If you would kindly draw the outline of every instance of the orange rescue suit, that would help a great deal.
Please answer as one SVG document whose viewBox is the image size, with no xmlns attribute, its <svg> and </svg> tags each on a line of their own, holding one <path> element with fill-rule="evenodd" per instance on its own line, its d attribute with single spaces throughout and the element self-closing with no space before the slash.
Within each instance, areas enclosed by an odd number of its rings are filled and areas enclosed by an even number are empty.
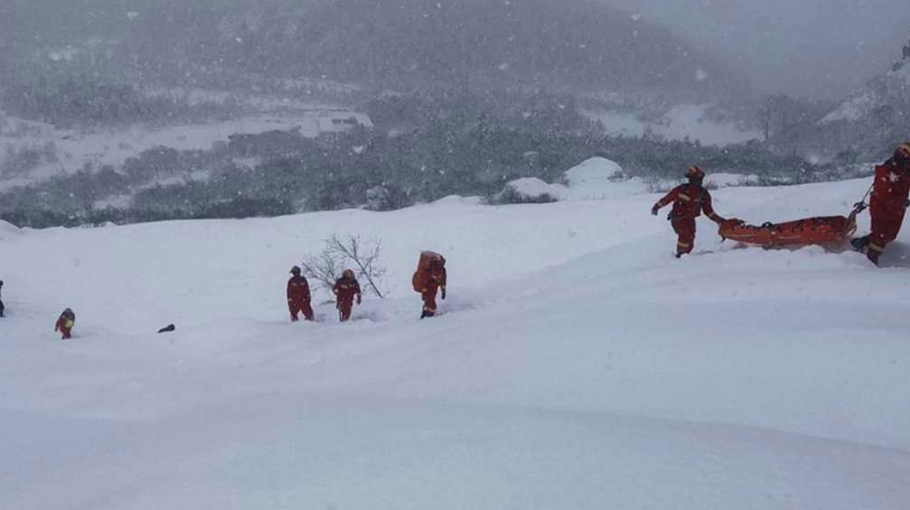
<svg viewBox="0 0 910 510">
<path fill-rule="evenodd" d="M 892 158 L 877 167 L 869 207 L 871 218 L 871 236 L 869 244 L 870 257 L 875 261 L 888 244 L 896 239 L 900 231 L 907 206 L 908 195 L 910 195 L 910 160 L 900 163 Z"/>
<path fill-rule="evenodd" d="M 445 299 L 447 275 L 446 268 L 438 265 L 433 265 L 428 270 L 428 276 L 425 280 L 425 286 L 421 290 L 421 295 L 423 302 L 423 311 L 430 316 L 434 315 L 437 311 L 437 306 L 436 297 L 437 293 L 441 288 L 442 294 L 442 298 Z"/>
<path fill-rule="evenodd" d="M 652 210 L 655 212 L 673 202 L 673 207 L 668 218 L 674 230 L 678 235 L 677 250 L 677 255 L 687 254 L 691 252 L 694 247 L 696 228 L 695 220 L 703 212 L 713 221 L 719 224 L 727 221 L 714 212 L 710 193 L 698 183 L 686 183 L 675 188 L 657 202 Z"/>
</svg>

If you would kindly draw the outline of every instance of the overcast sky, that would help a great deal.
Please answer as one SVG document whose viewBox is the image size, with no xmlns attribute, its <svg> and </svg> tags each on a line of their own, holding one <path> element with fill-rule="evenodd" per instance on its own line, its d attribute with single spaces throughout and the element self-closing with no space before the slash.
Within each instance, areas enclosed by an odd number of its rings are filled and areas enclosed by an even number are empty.
<svg viewBox="0 0 910 510">
<path fill-rule="evenodd" d="M 705 48 L 727 61 L 736 63 L 750 75 L 756 87 L 769 92 L 783 91 L 798 96 L 837 99 L 874 76 L 889 69 L 892 63 L 901 58 L 900 48 L 910 37 L 910 0 L 602 0 L 654 21 L 670 26 L 697 46 Z"/>
</svg>

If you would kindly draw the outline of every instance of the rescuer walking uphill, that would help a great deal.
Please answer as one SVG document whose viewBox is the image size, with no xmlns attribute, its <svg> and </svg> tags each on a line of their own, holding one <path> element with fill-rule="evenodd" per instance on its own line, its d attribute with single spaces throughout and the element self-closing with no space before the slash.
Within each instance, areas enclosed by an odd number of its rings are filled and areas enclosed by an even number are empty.
<svg viewBox="0 0 910 510">
<path fill-rule="evenodd" d="M 336 297 L 336 306 L 339 311 L 339 316 L 341 323 L 350 320 L 355 297 L 357 304 L 360 304 L 362 300 L 361 288 L 352 270 L 348 269 L 343 272 L 343 276 L 337 280 L 333 288 L 333 292 Z"/>
<path fill-rule="evenodd" d="M 673 207 L 668 217 L 674 230 L 678 236 L 676 257 L 691 253 L 694 247 L 696 228 L 696 219 L 703 211 L 712 221 L 721 224 L 727 221 L 715 213 L 713 209 L 711 195 L 702 185 L 705 174 L 698 166 L 690 166 L 687 172 L 688 183 L 676 187 L 654 205 L 651 213 L 656 216 L 660 209 L 672 202 Z"/>
<path fill-rule="evenodd" d="M 421 294 L 423 305 L 421 319 L 435 316 L 438 309 L 436 299 L 437 292 L 441 291 L 441 299 L 446 300 L 446 292 L 447 274 L 445 266 L 445 258 L 440 254 L 430 251 L 423 251 L 420 256 L 417 269 L 412 278 L 412 285 L 414 290 Z"/>
<path fill-rule="evenodd" d="M 308 282 L 305 277 L 301 276 L 301 269 L 297 266 L 293 266 L 291 270 L 292 277 L 289 280 L 287 286 L 287 299 L 292 322 L 298 321 L 298 314 L 302 313 L 306 321 L 312 321 L 314 317 L 313 311 L 311 305 L 311 294 Z"/>
<path fill-rule="evenodd" d="M 871 233 L 866 236 L 854 239 L 851 242 L 856 249 L 865 252 L 870 261 L 877 265 L 880 257 L 888 244 L 896 239 L 900 231 L 908 203 L 908 195 L 910 195 L 910 142 L 904 142 L 895 151 L 893 157 L 877 167 L 869 205 L 871 220 Z"/>
</svg>

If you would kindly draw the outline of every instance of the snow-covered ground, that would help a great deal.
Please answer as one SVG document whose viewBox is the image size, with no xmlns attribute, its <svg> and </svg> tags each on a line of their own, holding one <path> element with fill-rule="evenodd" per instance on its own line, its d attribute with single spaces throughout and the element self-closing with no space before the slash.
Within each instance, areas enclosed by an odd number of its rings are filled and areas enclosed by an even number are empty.
<svg viewBox="0 0 910 510">
<path fill-rule="evenodd" d="M 673 140 L 690 139 L 708 145 L 727 145 L 761 138 L 761 133 L 753 130 L 745 130 L 731 123 L 714 122 L 705 118 L 706 107 L 702 105 L 681 105 L 671 108 L 660 121 L 651 123 L 642 121 L 635 114 L 612 111 L 588 111 L 584 113 L 590 118 L 601 121 L 609 134 L 616 136 L 641 136 L 649 131 L 654 134 Z"/>
<path fill-rule="evenodd" d="M 648 214 L 656 195 L 634 193 L 540 205 L 489 207 L 454 199 L 394 212 L 347 211 L 239 221 L 187 221 L 89 229 L 19 230 L 0 223 L 0 275 L 8 316 L 0 322 L 0 508 L 21 509 L 350 509 L 540 509 L 910 509 L 910 425 L 908 316 L 910 311 L 910 233 L 891 247 L 877 269 L 856 252 L 827 253 L 820 249 L 766 251 L 721 244 L 712 223 L 700 219 L 697 253 L 680 261 L 672 257 L 675 240 L 666 221 Z M 392 292 L 387 300 L 367 298 L 350 324 L 338 324 L 321 294 L 317 324 L 289 324 L 283 292 L 289 267 L 335 231 L 382 239 Z M 794 187 L 721 189 L 714 193 L 717 212 L 756 223 L 847 211 L 869 185 L 867 181 Z M 437 249 L 449 259 L 450 295 L 439 318 L 419 322 L 419 297 L 410 290 L 410 277 L 420 249 Z M 51 330 L 57 315 L 68 305 L 77 313 L 76 339 L 62 342 Z M 160 336 L 153 331 L 173 321 L 177 332 Z"/>
<path fill-rule="evenodd" d="M 315 105 L 310 109 L 303 108 L 282 113 L 265 113 L 245 116 L 235 119 L 195 124 L 184 124 L 159 127 L 140 125 L 114 129 L 58 129 L 48 124 L 7 117 L 0 127 L 0 167 L 8 150 L 19 151 L 24 148 L 47 149 L 53 157 L 46 158 L 41 166 L 25 175 L 5 179 L 0 173 L 0 190 L 50 177 L 60 172 L 76 172 L 88 164 L 96 170 L 103 165 L 119 166 L 127 159 L 159 145 L 179 150 L 210 149 L 216 142 L 226 142 L 231 134 L 255 134 L 274 130 L 287 131 L 298 130 L 303 136 L 315 137 L 321 134 L 339 132 L 350 128 L 353 122 L 368 127 L 373 126 L 367 115 L 342 108 L 319 105 Z"/>
<path fill-rule="evenodd" d="M 564 201 L 591 200 L 602 200 L 624 198 L 661 190 L 668 191 L 679 184 L 679 180 L 656 180 L 648 183 L 643 178 L 626 176 L 618 164 L 608 159 L 600 157 L 593 157 L 570 169 L 564 173 L 560 182 L 548 183 L 539 178 L 529 177 L 516 179 L 507 183 L 506 188 L 527 199 L 539 199 L 544 197 Z M 759 176 L 748 174 L 710 173 L 704 181 L 709 188 L 721 188 L 735 186 L 756 185 Z"/>
</svg>

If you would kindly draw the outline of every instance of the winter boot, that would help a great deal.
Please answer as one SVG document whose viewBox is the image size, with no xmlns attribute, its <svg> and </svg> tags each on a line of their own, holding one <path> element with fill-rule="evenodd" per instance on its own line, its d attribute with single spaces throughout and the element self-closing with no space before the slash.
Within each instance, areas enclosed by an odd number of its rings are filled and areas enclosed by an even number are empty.
<svg viewBox="0 0 910 510">
<path fill-rule="evenodd" d="M 867 257 L 871 262 L 877 266 L 879 265 L 879 257 L 881 256 L 882 252 L 878 250 L 872 249 L 870 248 L 866 253 Z"/>
<path fill-rule="evenodd" d="M 850 241 L 851 244 L 854 249 L 859 252 L 863 252 L 868 246 L 871 241 L 871 235 L 855 238 Z"/>
</svg>

